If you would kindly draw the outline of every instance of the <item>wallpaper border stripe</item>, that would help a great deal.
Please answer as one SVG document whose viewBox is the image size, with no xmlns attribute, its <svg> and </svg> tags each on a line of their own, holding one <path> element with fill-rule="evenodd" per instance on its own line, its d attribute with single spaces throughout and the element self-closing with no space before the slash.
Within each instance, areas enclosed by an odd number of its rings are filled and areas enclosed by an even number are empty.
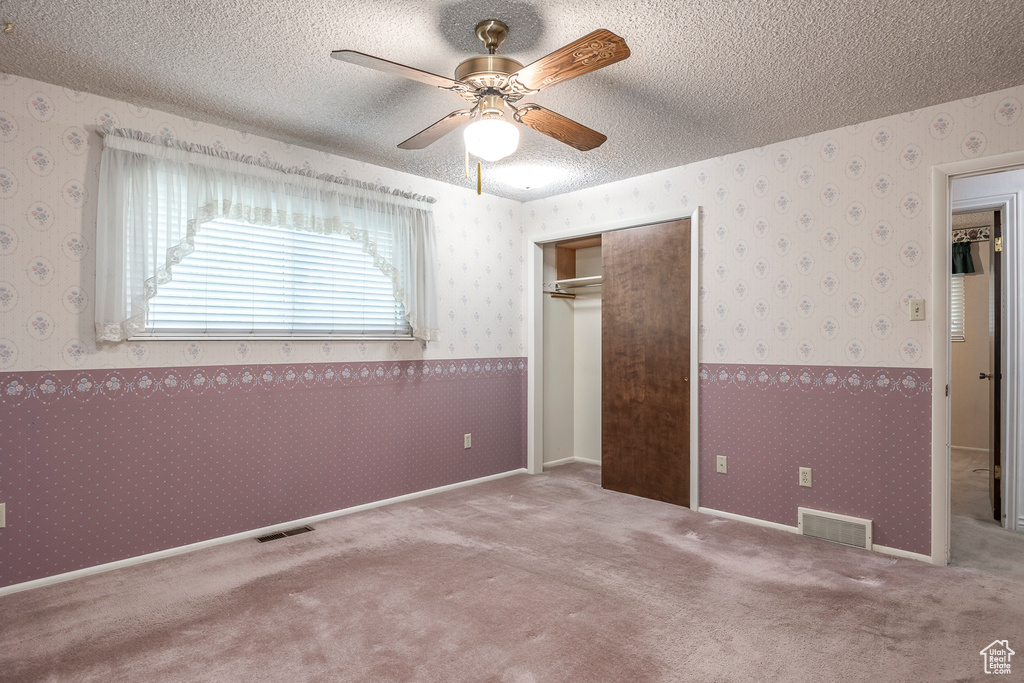
<svg viewBox="0 0 1024 683">
<path fill-rule="evenodd" d="M 108 369 L 17 372 L 0 373 L 0 402 L 10 404 L 30 400 L 49 402 L 64 400 L 103 400 L 144 399 L 154 396 L 171 397 L 209 393 L 339 388 L 428 381 L 432 382 L 495 377 L 525 376 L 528 364 L 524 357 L 450 360 L 252 365 L 182 368 Z"/>
<path fill-rule="evenodd" d="M 736 389 L 750 391 L 773 389 L 780 391 L 821 391 L 829 393 L 842 390 L 852 393 L 866 392 L 881 393 L 894 392 L 909 395 L 932 392 L 931 369 L 888 367 L 826 366 L 809 366 L 789 365 L 700 363 L 700 385 L 702 389 Z"/>
</svg>

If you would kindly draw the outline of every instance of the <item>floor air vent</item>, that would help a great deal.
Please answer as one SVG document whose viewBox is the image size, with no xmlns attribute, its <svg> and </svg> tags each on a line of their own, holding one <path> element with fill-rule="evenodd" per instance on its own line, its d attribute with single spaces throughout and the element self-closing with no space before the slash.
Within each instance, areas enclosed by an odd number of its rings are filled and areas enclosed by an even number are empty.
<svg viewBox="0 0 1024 683">
<path fill-rule="evenodd" d="M 872 521 L 865 519 L 804 508 L 798 508 L 798 527 L 801 534 L 808 536 L 870 550 L 872 546 Z"/>
<path fill-rule="evenodd" d="M 315 530 L 311 527 L 308 525 L 270 534 L 256 538 L 257 541 L 261 543 L 309 532 Z"/>
</svg>

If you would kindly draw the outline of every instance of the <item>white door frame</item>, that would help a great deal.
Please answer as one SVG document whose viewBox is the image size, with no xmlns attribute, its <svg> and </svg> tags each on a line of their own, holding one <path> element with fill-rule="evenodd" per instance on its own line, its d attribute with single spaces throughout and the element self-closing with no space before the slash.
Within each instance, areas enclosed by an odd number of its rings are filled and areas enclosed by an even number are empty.
<svg viewBox="0 0 1024 683">
<path fill-rule="evenodd" d="M 588 228 L 569 229 L 563 232 L 543 234 L 527 243 L 527 318 L 532 322 L 531 331 L 527 338 L 528 404 L 527 470 L 534 475 L 543 471 L 543 261 L 543 246 L 549 243 L 599 234 L 616 230 L 686 219 L 691 220 L 690 341 L 689 375 L 690 397 L 690 508 L 696 511 L 699 506 L 699 356 L 700 347 L 699 326 L 699 305 L 701 212 L 699 205 L 689 214 L 654 215 L 642 221 L 636 218 L 618 220 Z"/>
<path fill-rule="evenodd" d="M 950 185 L 953 178 L 988 174 L 1024 166 L 1024 151 L 932 166 L 933 276 L 931 313 L 932 323 L 932 496 L 931 560 L 934 564 L 945 565 L 949 563 L 951 514 L 950 398 L 946 393 L 951 381 L 951 352 L 949 308 L 952 214 L 953 208 L 950 198 Z M 1004 373 L 1003 390 L 1004 424 L 1002 448 L 1004 453 L 1020 454 L 1024 441 L 1016 428 L 1024 408 L 1024 367 L 1015 367 L 1012 372 Z M 1018 247 L 1016 237 L 1004 233 L 1003 245 L 1004 305 L 1007 311 L 1016 311 L 1024 302 L 1018 294 L 1017 284 L 1024 275 L 1024 248 Z M 1018 348 L 1024 337 L 1018 328 L 1024 321 L 1024 316 L 1014 316 L 1015 320 L 1003 326 L 1003 340 L 1005 352 Z M 987 206 L 999 205 L 995 198 L 989 198 Z M 1012 494 L 1016 506 L 1016 488 L 1014 484 Z M 1016 509 L 1012 508 L 1012 513 L 1016 527 Z M 958 210 L 970 206 L 958 204 Z M 1004 494 L 1011 487 L 1004 485 Z M 1004 507 L 1009 497 L 1004 495 Z"/>
<path fill-rule="evenodd" d="M 1017 193 L 973 197 L 951 203 L 952 212 L 997 210 L 1001 212 L 1003 230 L 1003 277 L 1000 294 L 1002 308 L 994 313 L 1003 317 L 1001 328 L 1001 365 L 994 371 L 1002 373 L 1001 392 L 1001 413 L 997 422 L 1000 434 L 1002 476 L 1000 481 L 1001 491 L 1001 526 L 1011 530 L 1017 530 L 1017 493 L 1015 484 L 1018 471 L 1017 450 L 1007 446 L 1018 443 L 1017 426 L 1019 422 L 1007 418 L 1014 413 L 1009 409 L 1013 396 L 1019 396 L 1019 377 L 1014 371 L 1017 365 L 1010 363 L 1009 350 L 1019 348 L 1020 336 L 1014 325 L 1019 299 L 1017 284 L 1022 270 L 1013 263 L 1020 258 L 1020 249 L 1016 237 L 1020 228 L 1017 224 L 1018 208 Z"/>
</svg>

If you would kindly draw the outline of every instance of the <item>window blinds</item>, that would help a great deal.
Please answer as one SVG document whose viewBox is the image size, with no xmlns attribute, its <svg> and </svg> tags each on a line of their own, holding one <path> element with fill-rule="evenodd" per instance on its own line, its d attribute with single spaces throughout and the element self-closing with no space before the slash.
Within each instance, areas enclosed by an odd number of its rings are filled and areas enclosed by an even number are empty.
<svg viewBox="0 0 1024 683">
<path fill-rule="evenodd" d="M 965 341 L 965 301 L 964 278 L 964 274 L 953 274 L 951 277 L 951 294 L 950 298 L 951 306 L 951 340 L 955 342 L 961 342 Z"/>
<path fill-rule="evenodd" d="M 220 220 L 203 224 L 195 236 L 195 250 L 174 267 L 172 280 L 162 285 L 150 304 L 147 336 L 164 338 L 219 337 L 353 337 L 409 338 L 411 334 L 403 306 L 394 298 L 392 284 L 354 241 L 341 234 L 327 235 Z M 389 259 L 393 244 L 378 243 L 379 255 Z"/>
</svg>

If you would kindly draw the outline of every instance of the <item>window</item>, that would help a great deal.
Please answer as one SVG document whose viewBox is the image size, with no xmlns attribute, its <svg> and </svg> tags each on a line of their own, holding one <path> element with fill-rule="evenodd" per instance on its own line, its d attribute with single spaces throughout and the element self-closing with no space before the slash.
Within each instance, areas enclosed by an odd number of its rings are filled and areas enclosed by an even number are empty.
<svg viewBox="0 0 1024 683">
<path fill-rule="evenodd" d="M 101 159 L 97 208 L 95 340 L 114 343 L 138 336 L 246 338 L 254 337 L 415 338 L 424 343 L 441 337 L 432 198 L 301 168 L 288 168 L 248 157 L 128 129 L 103 128 L 104 147 Z"/>
<path fill-rule="evenodd" d="M 965 299 L 964 278 L 964 274 L 952 274 L 951 279 L 951 294 L 950 298 L 951 306 L 951 341 L 956 342 L 961 342 L 965 341 Z"/>
<path fill-rule="evenodd" d="M 235 221 L 219 220 L 203 224 L 195 236 L 194 251 L 173 267 L 173 279 L 160 287 L 155 297 L 150 300 L 146 336 L 165 338 L 220 337 L 360 337 L 411 338 L 404 307 L 394 299 L 392 284 L 356 242 L 341 234 L 322 235 L 279 227 L 256 226 Z M 390 242 L 377 242 L 378 253 L 388 261 L 393 250 Z"/>
</svg>

